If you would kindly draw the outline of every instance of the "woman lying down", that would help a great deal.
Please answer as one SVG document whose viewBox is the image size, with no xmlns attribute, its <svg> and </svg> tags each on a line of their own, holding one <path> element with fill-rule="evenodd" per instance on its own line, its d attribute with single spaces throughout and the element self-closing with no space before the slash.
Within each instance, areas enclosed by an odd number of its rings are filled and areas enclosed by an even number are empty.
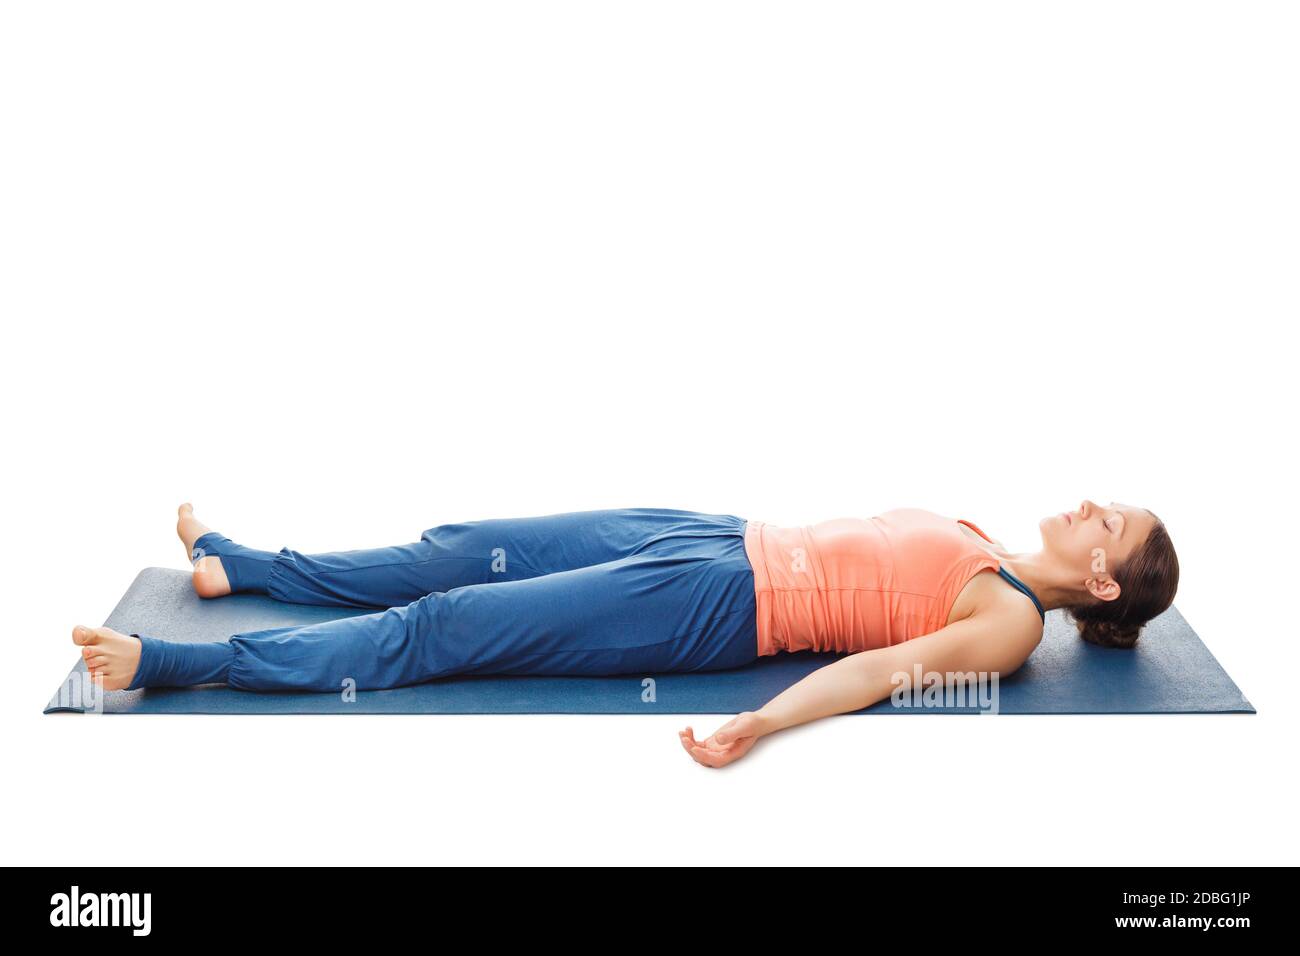
<svg viewBox="0 0 1300 956">
<path fill-rule="evenodd" d="M 1062 607 L 1073 617 L 1083 640 L 1110 647 L 1132 647 L 1145 623 L 1171 605 L 1177 588 L 1179 563 L 1164 524 L 1147 509 L 1084 500 L 1077 509 L 1040 520 L 1041 548 L 1013 554 L 970 522 L 916 509 L 892 510 L 871 518 L 843 518 L 803 527 L 779 527 L 728 515 L 659 509 L 606 510 L 438 526 L 408 545 L 311 555 L 250 549 L 204 526 L 187 503 L 179 509 L 178 533 L 193 562 L 193 587 L 206 600 L 246 591 L 290 603 L 375 609 L 376 613 L 308 625 L 234 634 L 225 642 L 195 644 L 78 625 L 72 632 L 91 674 L 107 690 L 220 683 L 243 690 L 336 691 L 349 679 L 358 690 L 393 688 L 456 675 L 642 675 L 737 668 L 766 655 L 805 650 L 846 652 L 753 712 L 741 714 L 701 741 L 689 727 L 679 733 L 684 749 L 700 764 L 719 768 L 744 756 L 761 736 L 834 714 L 857 710 L 890 696 L 898 672 L 1013 673 L 1042 638 L 1045 611 Z"/>
</svg>

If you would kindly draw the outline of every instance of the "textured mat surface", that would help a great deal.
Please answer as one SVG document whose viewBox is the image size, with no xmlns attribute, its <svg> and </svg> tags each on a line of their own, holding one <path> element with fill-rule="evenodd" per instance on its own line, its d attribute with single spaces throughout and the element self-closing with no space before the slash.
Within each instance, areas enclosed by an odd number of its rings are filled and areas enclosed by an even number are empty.
<svg viewBox="0 0 1300 956">
<path fill-rule="evenodd" d="M 87 689 L 85 666 L 80 661 L 46 707 L 46 712 L 100 710 L 106 713 L 278 714 L 283 713 L 620 713 L 682 713 L 731 714 L 754 709 L 833 657 L 829 655 L 798 654 L 773 656 L 741 669 L 725 672 L 590 678 L 532 677 L 478 677 L 446 679 L 401 689 L 357 692 L 350 701 L 341 693 L 250 693 L 219 686 L 110 692 L 97 699 Z M 1137 713 L 1255 713 L 1251 705 L 1175 608 L 1150 623 L 1135 651 L 1102 649 L 1084 643 L 1058 611 L 1049 613 L 1045 638 L 1022 669 L 997 685 L 997 712 L 1018 714 Z M 367 612 L 280 604 L 261 596 L 241 595 L 203 602 L 192 593 L 188 572 L 163 569 L 144 569 L 105 623 L 116 630 L 185 641 L 215 641 L 243 631 L 325 620 Z M 859 713 L 974 713 L 988 706 L 898 707 L 887 699 Z"/>
</svg>

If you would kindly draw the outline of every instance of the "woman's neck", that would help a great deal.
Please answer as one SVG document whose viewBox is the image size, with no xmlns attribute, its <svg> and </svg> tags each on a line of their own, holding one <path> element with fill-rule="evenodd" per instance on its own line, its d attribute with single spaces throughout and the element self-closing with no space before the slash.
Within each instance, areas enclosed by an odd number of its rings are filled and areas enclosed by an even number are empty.
<svg viewBox="0 0 1300 956">
<path fill-rule="evenodd" d="M 1072 576 L 1056 565 L 1041 551 L 1025 553 L 1012 553 L 963 526 L 963 530 L 985 550 L 997 557 L 1004 567 L 1033 591 L 1046 610 L 1075 606 L 1082 602 L 1085 596 Z"/>
<path fill-rule="evenodd" d="M 998 551 L 997 555 L 1005 568 L 1030 588 L 1047 610 L 1078 605 L 1082 599 L 1078 584 L 1045 556 L 1042 552 L 1011 554 Z"/>
</svg>

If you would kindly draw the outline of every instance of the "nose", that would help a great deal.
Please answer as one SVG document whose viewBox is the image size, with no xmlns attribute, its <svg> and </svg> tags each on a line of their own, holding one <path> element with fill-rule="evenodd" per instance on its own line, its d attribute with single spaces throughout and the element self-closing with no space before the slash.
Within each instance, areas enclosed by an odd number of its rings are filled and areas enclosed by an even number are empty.
<svg viewBox="0 0 1300 956">
<path fill-rule="evenodd" d="M 1085 499 L 1080 503 L 1080 515 L 1083 520 L 1087 520 L 1093 510 L 1097 508 L 1095 504 L 1089 500 Z"/>
</svg>

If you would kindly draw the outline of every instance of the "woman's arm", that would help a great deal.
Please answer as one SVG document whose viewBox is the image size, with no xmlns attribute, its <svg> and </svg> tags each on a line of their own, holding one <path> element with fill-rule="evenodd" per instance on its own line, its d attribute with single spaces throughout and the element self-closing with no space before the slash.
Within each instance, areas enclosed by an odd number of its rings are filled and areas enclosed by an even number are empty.
<svg viewBox="0 0 1300 956">
<path fill-rule="evenodd" d="M 683 745 L 696 761 L 710 767 L 723 767 L 747 753 L 759 737 L 831 715 L 854 711 L 891 696 L 899 672 L 911 675 L 918 664 L 924 673 L 987 672 L 1007 676 L 1020 666 L 1041 640 L 1042 623 L 1033 607 L 1015 595 L 928 635 L 885 648 L 857 653 L 820 668 L 774 698 L 759 711 L 739 715 L 703 742 L 697 742 L 690 727 L 680 734 Z"/>
</svg>

